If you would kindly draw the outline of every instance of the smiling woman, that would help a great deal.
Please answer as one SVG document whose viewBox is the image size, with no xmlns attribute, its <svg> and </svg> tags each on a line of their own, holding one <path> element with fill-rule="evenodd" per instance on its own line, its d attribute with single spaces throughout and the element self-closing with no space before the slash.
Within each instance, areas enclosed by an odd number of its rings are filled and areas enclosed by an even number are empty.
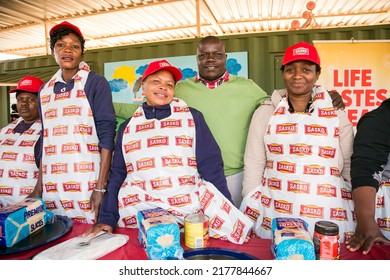
<svg viewBox="0 0 390 280">
<path fill-rule="evenodd" d="M 218 220 L 222 226 L 210 228 L 210 236 L 218 238 L 222 236 L 232 243 L 243 244 L 252 225 L 251 220 L 238 210 L 231 202 L 231 197 L 223 171 L 223 162 L 220 150 L 202 114 L 198 111 L 190 107 L 182 100 L 174 97 L 175 84 L 183 77 L 180 70 L 165 60 L 158 60 L 149 64 L 142 77 L 142 86 L 146 100 L 131 117 L 121 124 L 116 139 L 116 145 L 110 175 L 107 196 L 103 202 L 98 222 L 90 229 L 86 231 L 84 235 L 93 235 L 102 230 L 112 232 L 118 227 L 134 228 L 138 226 L 133 217 L 137 217 L 138 211 L 160 207 L 166 210 L 183 226 L 186 215 L 202 212 L 209 216 L 211 220 Z"/>
<path fill-rule="evenodd" d="M 244 159 L 244 190 L 245 196 L 240 210 L 259 213 L 254 230 L 260 238 L 272 238 L 270 223 L 279 217 L 292 218 L 300 218 L 308 224 L 308 230 L 313 237 L 315 223 L 320 220 L 334 221 L 339 226 L 341 242 L 353 235 L 355 227 L 350 180 L 350 157 L 352 153 L 353 130 L 345 112 L 334 108 L 330 94 L 321 86 L 316 84 L 321 72 L 320 58 L 315 47 L 307 42 L 300 42 L 287 48 L 284 55 L 281 70 L 286 89 L 274 91 L 270 100 L 261 105 L 254 113 L 249 130 Z M 263 202 L 257 202 L 260 194 Z"/>
<path fill-rule="evenodd" d="M 91 224 L 96 220 L 107 183 L 108 175 L 114 143 L 116 121 L 109 84 L 104 77 L 90 70 L 89 66 L 83 61 L 85 39 L 77 26 L 65 21 L 54 26 L 50 31 L 50 46 L 52 54 L 60 68 L 45 86 L 40 90 L 40 101 L 41 117 L 45 131 L 42 144 L 44 152 L 41 159 L 40 178 L 31 196 L 39 196 L 50 202 L 51 208 L 55 214 L 77 219 Z M 50 170 L 42 175 L 42 166 L 51 166 Z M 47 186 L 63 186 L 63 188 L 56 188 Z M 68 181 L 71 176 L 72 181 Z"/>
<path fill-rule="evenodd" d="M 151 63 L 145 71 L 141 79 L 142 83 L 142 87 L 143 93 L 146 98 L 146 103 L 151 106 L 161 106 L 165 105 L 170 104 L 174 96 L 174 88 L 176 83 L 182 78 L 182 74 L 179 69 L 173 67 L 165 60 L 159 60 Z"/>
</svg>

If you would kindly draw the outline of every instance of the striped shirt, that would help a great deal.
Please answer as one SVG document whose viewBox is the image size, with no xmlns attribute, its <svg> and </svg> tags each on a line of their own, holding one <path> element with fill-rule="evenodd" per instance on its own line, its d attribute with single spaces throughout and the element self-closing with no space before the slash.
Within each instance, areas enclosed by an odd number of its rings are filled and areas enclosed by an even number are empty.
<svg viewBox="0 0 390 280">
<path fill-rule="evenodd" d="M 195 76 L 195 81 L 199 81 L 203 83 L 206 87 L 210 89 L 214 89 L 221 85 L 224 81 L 225 82 L 229 80 L 229 74 L 227 70 L 225 70 L 225 73 L 219 78 L 213 81 L 208 81 L 204 79 L 197 73 L 196 78 Z"/>
</svg>

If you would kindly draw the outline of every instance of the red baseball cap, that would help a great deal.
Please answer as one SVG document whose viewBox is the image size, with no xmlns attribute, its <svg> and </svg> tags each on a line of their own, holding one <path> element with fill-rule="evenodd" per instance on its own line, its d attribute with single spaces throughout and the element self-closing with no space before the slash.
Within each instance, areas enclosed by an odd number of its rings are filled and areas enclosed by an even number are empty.
<svg viewBox="0 0 390 280">
<path fill-rule="evenodd" d="M 70 29 L 83 38 L 84 38 L 79 28 L 76 26 L 66 21 L 63 21 L 63 22 L 54 26 L 50 29 L 49 35 L 52 36 L 55 31 L 61 28 L 65 28 Z"/>
<path fill-rule="evenodd" d="M 170 72 L 174 77 L 176 83 L 182 78 L 182 74 L 180 70 L 177 68 L 173 66 L 166 60 L 159 60 L 150 63 L 144 72 L 142 76 L 142 81 L 143 81 L 150 75 L 158 71 L 162 70 L 166 70 Z"/>
<path fill-rule="evenodd" d="M 25 76 L 19 81 L 16 88 L 9 91 L 9 93 L 11 93 L 16 92 L 16 96 L 17 95 L 22 92 L 28 92 L 37 95 L 39 90 L 44 83 L 41 79 L 34 76 Z"/>
<path fill-rule="evenodd" d="M 306 42 L 300 42 L 296 44 L 287 48 L 284 55 L 282 62 L 282 65 L 285 65 L 295 61 L 302 60 L 310 61 L 320 66 L 320 58 L 316 49 L 314 46 Z"/>
</svg>

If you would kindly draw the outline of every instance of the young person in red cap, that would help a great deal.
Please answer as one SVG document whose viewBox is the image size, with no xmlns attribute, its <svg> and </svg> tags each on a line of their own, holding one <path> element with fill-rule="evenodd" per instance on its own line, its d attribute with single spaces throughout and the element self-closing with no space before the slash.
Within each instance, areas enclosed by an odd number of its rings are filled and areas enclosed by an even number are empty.
<svg viewBox="0 0 390 280">
<path fill-rule="evenodd" d="M 83 59 L 85 41 L 83 35 L 78 27 L 68 22 L 61 22 L 50 29 L 50 46 L 52 54 L 60 68 L 41 90 L 39 95 L 40 105 L 40 114 L 42 121 L 44 134 L 41 164 L 41 177 L 32 195 L 43 197 L 48 208 L 58 215 L 63 215 L 84 223 L 94 223 L 98 214 L 98 210 L 105 192 L 114 144 L 116 122 L 110 87 L 107 80 L 102 76 L 92 71 Z"/>
<path fill-rule="evenodd" d="M 260 238 L 271 238 L 271 220 L 276 217 L 286 217 L 301 218 L 309 224 L 309 231 L 313 235 L 315 223 L 319 220 L 329 220 L 339 225 L 341 242 L 352 235 L 354 230 L 353 209 L 350 181 L 350 159 L 352 152 L 353 128 L 344 111 L 334 109 L 330 95 L 323 87 L 316 84 L 321 72 L 319 55 L 315 47 L 307 42 L 300 42 L 286 49 L 282 62 L 281 69 L 286 88 L 274 91 L 270 100 L 261 105 L 254 113 L 249 130 L 244 159 L 244 191 L 245 197 L 240 208 L 244 213 L 259 212 L 254 231 Z"/>
<path fill-rule="evenodd" d="M 220 150 L 207 125 L 201 113 L 193 108 L 189 108 L 185 102 L 174 97 L 175 85 L 182 77 L 180 70 L 172 66 L 165 60 L 159 60 L 149 64 L 142 77 L 142 89 L 146 100 L 131 117 L 121 125 L 118 131 L 116 146 L 109 179 L 108 192 L 103 202 L 97 224 L 85 233 L 93 235 L 102 230 L 113 232 L 117 224 L 121 227 L 137 227 L 136 219 L 138 211 L 160 207 L 165 209 L 176 218 L 180 224 L 184 225 L 184 217 L 188 214 L 202 211 L 209 216 L 210 221 L 218 221 L 210 229 L 210 236 L 224 238 L 236 243 L 243 243 L 253 223 L 230 202 L 231 198 L 223 171 L 223 163 Z M 235 234 L 238 222 L 239 233 Z"/>
<path fill-rule="evenodd" d="M 16 88 L 11 90 L 10 93 L 14 93 L 17 101 L 16 105 L 19 118 L 0 130 L 0 167 L 2 175 L 0 178 L 1 193 L 0 198 L 0 208 L 21 200 L 27 196 L 32 192 L 37 181 L 39 166 L 39 162 L 38 158 L 40 149 L 40 139 L 41 123 L 39 119 L 38 104 L 38 91 L 44 83 L 41 79 L 33 76 L 26 76 L 19 81 Z"/>
</svg>

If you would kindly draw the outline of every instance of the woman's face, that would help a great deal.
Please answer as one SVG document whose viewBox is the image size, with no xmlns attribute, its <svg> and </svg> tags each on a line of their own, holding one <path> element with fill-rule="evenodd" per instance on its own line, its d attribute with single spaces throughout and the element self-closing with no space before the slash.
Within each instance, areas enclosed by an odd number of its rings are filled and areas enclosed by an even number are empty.
<svg viewBox="0 0 390 280">
<path fill-rule="evenodd" d="M 168 104 L 173 100 L 174 96 L 175 81 L 174 77 L 172 73 L 166 70 L 161 70 L 150 75 L 146 78 L 142 84 L 143 95 L 144 94 L 146 98 L 146 103 L 151 106 L 160 106 Z"/>
<path fill-rule="evenodd" d="M 79 64 L 82 59 L 82 51 L 81 44 L 77 36 L 72 33 L 70 33 L 57 40 L 54 46 L 53 55 L 57 63 L 62 70 L 74 70 L 78 71 Z"/>
<path fill-rule="evenodd" d="M 21 92 L 22 93 L 19 93 L 17 99 L 16 97 L 17 102 L 16 104 L 19 115 L 23 118 L 26 123 L 32 122 L 36 120 L 39 116 L 38 107 L 38 99 L 37 95 L 31 93 L 25 92 Z"/>
<path fill-rule="evenodd" d="M 303 95 L 309 93 L 311 93 L 314 86 L 319 77 L 320 73 L 316 71 L 316 65 L 312 63 L 304 61 L 297 61 L 290 64 L 286 65 L 282 74 L 284 79 L 285 84 L 288 94 Z"/>
</svg>

